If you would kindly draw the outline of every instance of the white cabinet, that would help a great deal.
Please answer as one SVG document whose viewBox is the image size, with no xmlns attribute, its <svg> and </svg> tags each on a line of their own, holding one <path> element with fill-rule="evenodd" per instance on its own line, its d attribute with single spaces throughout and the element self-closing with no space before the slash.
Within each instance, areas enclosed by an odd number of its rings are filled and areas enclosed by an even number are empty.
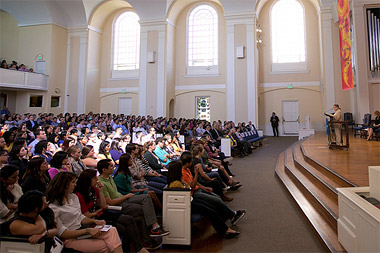
<svg viewBox="0 0 380 253">
<path fill-rule="evenodd" d="M 351 187 L 349 188 L 338 188 L 339 215 L 338 224 L 338 237 L 339 241 L 348 252 L 380 252 L 380 210 L 360 196 L 359 194 L 369 197 L 369 187 Z"/>
<path fill-rule="evenodd" d="M 163 237 L 163 243 L 166 244 L 187 245 L 191 245 L 191 193 L 189 189 L 164 189 L 163 198 L 163 225 L 166 230 L 170 231 L 170 235 Z"/>
</svg>

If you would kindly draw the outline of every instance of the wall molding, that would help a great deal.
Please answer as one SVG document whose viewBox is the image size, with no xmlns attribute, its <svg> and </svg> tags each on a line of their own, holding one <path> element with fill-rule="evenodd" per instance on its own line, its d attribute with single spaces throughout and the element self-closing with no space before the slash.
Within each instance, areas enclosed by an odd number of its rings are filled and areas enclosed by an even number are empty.
<svg viewBox="0 0 380 253">
<path fill-rule="evenodd" d="M 123 93 L 123 91 L 130 92 L 137 92 L 139 91 L 139 87 L 119 87 L 115 88 L 101 88 L 98 90 L 102 93 Z"/>
<path fill-rule="evenodd" d="M 210 84 L 206 85 L 187 85 L 175 86 L 175 90 L 177 91 L 182 90 L 206 90 L 221 89 L 225 89 L 226 87 L 226 85 L 224 84 Z"/>
<path fill-rule="evenodd" d="M 295 87 L 313 86 L 320 86 L 320 81 L 311 81 L 307 82 L 289 82 L 271 83 L 260 83 L 260 87 L 267 88 L 277 88 L 282 87 L 280 88 L 286 87 L 286 88 L 291 84 Z"/>
<path fill-rule="evenodd" d="M 69 29 L 65 25 L 54 22 L 47 21 L 45 22 L 38 22 L 26 23 L 18 24 L 18 27 L 24 27 L 33 26 L 50 25 L 54 25 L 65 29 Z"/>
<path fill-rule="evenodd" d="M 166 31 L 166 24 L 168 23 L 166 19 L 162 19 L 158 20 L 140 20 L 141 32 L 154 31 L 154 30 L 161 31 Z"/>
<path fill-rule="evenodd" d="M 103 34 L 103 31 L 95 27 L 89 25 L 88 28 L 88 29 L 98 33 L 101 34 Z"/>
<path fill-rule="evenodd" d="M 244 13 L 239 13 L 225 14 L 224 16 L 226 20 L 227 22 L 228 20 L 228 25 L 243 24 L 255 24 L 255 20 L 256 16 L 255 12 L 246 12 Z"/>
</svg>

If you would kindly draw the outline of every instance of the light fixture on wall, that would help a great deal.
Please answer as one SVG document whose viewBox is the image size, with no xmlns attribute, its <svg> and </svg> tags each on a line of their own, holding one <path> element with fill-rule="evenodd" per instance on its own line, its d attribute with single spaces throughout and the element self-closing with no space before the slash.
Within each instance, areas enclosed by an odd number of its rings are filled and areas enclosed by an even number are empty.
<svg viewBox="0 0 380 253">
<path fill-rule="evenodd" d="M 262 31 L 261 26 L 258 21 L 257 19 L 256 21 L 256 41 L 258 48 L 262 43 Z"/>
<path fill-rule="evenodd" d="M 156 52 L 154 51 L 148 51 L 147 54 L 147 62 L 150 63 L 155 63 L 156 56 Z"/>
<path fill-rule="evenodd" d="M 245 47 L 243 46 L 237 46 L 236 49 L 236 57 L 239 59 L 243 59 L 245 56 Z"/>
</svg>

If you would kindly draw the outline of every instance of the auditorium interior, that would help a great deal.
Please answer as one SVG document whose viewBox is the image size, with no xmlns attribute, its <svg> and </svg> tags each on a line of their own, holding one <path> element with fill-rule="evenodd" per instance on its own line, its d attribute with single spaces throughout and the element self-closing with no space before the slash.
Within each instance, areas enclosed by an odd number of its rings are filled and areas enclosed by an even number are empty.
<svg viewBox="0 0 380 253">
<path fill-rule="evenodd" d="M 265 138 L 262 145 L 255 150 L 254 156 L 234 159 L 234 166 L 244 168 L 239 178 L 244 184 L 239 196 L 234 192 L 235 205 L 244 205 L 245 199 L 255 207 L 247 207 L 247 220 L 239 241 L 216 239 L 208 222 L 199 226 L 194 233 L 192 247 L 165 247 L 158 252 L 213 252 L 328 251 L 335 252 L 380 250 L 380 210 L 372 210 L 366 220 L 373 226 L 367 230 L 352 222 L 340 220 L 340 194 L 352 199 L 336 189 L 344 187 L 364 189 L 370 185 L 368 166 L 380 166 L 380 141 L 367 142 L 351 125 L 345 128 L 349 135 L 349 149 L 328 149 L 325 113 L 333 113 L 333 104 L 338 104 L 343 113 L 351 113 L 352 123 L 361 124 L 367 114 L 380 110 L 380 6 L 378 0 L 79 0 L 0 0 L 0 60 L 23 62 L 33 73 L 0 68 L 0 109 L 7 107 L 10 112 L 23 113 L 105 113 L 188 119 L 195 118 L 215 121 L 252 122 Z M 342 56 L 339 23 L 339 2 L 347 2 L 350 37 L 350 57 L 352 85 L 348 88 L 342 86 L 346 81 L 342 71 L 346 59 Z M 280 119 L 278 140 L 273 137 L 270 119 L 273 111 Z M 267 213 L 284 219 L 275 219 L 288 224 L 280 228 L 268 217 L 263 217 Z M 313 134 L 298 141 L 299 129 L 313 130 Z M 269 229 L 255 224 L 261 220 L 273 225 Z M 284 216 L 280 213 L 282 206 L 295 217 Z M 337 233 L 343 230 L 349 233 L 341 238 Z M 360 241 L 360 233 L 367 233 L 367 238 Z M 253 173 L 254 166 L 263 167 Z M 266 203 L 260 206 L 258 198 Z M 292 231 L 291 223 L 297 224 Z M 272 241 L 280 242 L 273 247 Z M 347 216 L 353 218 L 353 212 Z"/>
</svg>

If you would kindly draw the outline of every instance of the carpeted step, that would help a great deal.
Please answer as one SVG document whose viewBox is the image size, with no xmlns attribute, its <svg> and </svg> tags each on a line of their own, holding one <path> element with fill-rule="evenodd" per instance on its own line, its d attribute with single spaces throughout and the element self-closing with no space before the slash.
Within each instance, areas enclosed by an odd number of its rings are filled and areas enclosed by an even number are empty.
<svg viewBox="0 0 380 253">
<path fill-rule="evenodd" d="M 338 240 L 337 231 L 337 226 L 336 221 L 327 210 L 327 209 L 322 206 L 320 201 L 312 195 L 298 179 L 286 167 L 293 162 L 293 168 L 295 168 L 292 158 L 292 146 L 278 156 L 275 172 L 289 193 L 293 198 L 308 220 L 317 233 L 321 240 L 330 252 L 344 252 L 345 250 Z M 290 155 L 286 155 L 289 151 Z"/>
</svg>

